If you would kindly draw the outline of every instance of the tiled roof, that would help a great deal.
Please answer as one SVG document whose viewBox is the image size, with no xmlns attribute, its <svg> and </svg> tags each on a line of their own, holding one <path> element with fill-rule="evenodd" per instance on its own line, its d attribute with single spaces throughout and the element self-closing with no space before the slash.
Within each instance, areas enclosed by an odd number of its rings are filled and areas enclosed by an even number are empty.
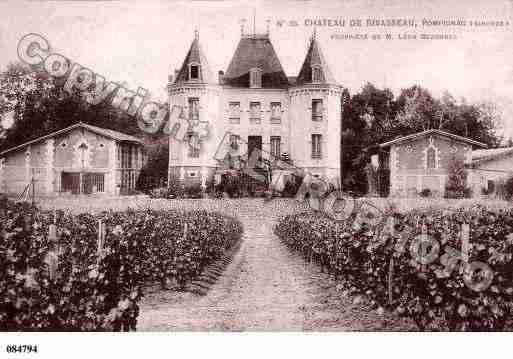
<svg viewBox="0 0 513 359">
<path fill-rule="evenodd" d="M 306 83 L 312 83 L 312 66 L 317 65 L 322 69 L 322 81 L 319 83 L 336 84 L 336 81 L 332 74 L 326 61 L 323 55 L 322 51 L 318 42 L 314 37 L 310 43 L 308 51 L 296 81 L 297 85 L 302 85 Z"/>
<path fill-rule="evenodd" d="M 175 83 L 188 82 L 189 80 L 189 64 L 194 63 L 200 65 L 199 82 L 204 83 L 214 83 L 214 77 L 209 68 L 207 59 L 202 50 L 197 36 L 193 41 L 187 54 L 175 80 Z"/>
<path fill-rule="evenodd" d="M 391 145 L 424 137 L 435 134 L 440 136 L 447 137 L 460 142 L 464 142 L 470 144 L 481 147 L 487 147 L 486 144 L 470 139 L 450 133 L 441 130 L 435 129 L 431 129 L 424 131 L 405 136 L 383 143 L 378 146 L 383 147 L 387 147 Z"/>
<path fill-rule="evenodd" d="M 29 145 L 63 134 L 78 128 L 84 128 L 90 131 L 100 135 L 117 141 L 124 142 L 131 142 L 140 144 L 144 144 L 142 140 L 134 136 L 128 135 L 114 130 L 106 129 L 91 125 L 80 122 L 66 128 L 53 132 L 49 134 L 32 140 L 24 143 L 20 145 L 13 147 L 1 152 L 0 155 L 4 155 L 10 152 L 21 149 Z"/>
<path fill-rule="evenodd" d="M 262 88 L 280 88 L 289 86 L 287 78 L 270 40 L 268 35 L 248 35 L 242 37 L 235 52 L 224 77 L 225 84 L 233 86 L 244 87 L 249 87 L 249 74 L 251 69 L 258 68 L 262 70 Z"/>
<path fill-rule="evenodd" d="M 513 154 L 513 147 L 507 147 L 505 148 L 501 148 L 481 150 L 476 150 L 472 151 L 472 162 L 481 162 L 495 159 L 512 154 Z"/>
</svg>

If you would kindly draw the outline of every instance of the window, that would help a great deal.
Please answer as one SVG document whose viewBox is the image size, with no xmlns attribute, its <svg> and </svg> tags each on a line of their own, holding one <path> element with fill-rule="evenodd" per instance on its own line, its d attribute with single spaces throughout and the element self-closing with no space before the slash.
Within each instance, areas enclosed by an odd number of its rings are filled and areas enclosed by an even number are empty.
<svg viewBox="0 0 513 359">
<path fill-rule="evenodd" d="M 195 64 L 191 64 L 190 67 L 190 79 L 193 80 L 198 80 L 199 78 L 199 65 Z"/>
<path fill-rule="evenodd" d="M 312 121 L 322 121 L 323 113 L 322 99 L 315 99 L 313 100 L 312 101 Z"/>
<path fill-rule="evenodd" d="M 312 158 L 321 158 L 322 156 L 321 143 L 322 145 L 322 135 L 320 134 L 312 134 L 311 136 L 312 150 Z"/>
<path fill-rule="evenodd" d="M 193 132 L 189 132 L 187 135 L 188 155 L 189 158 L 199 158 L 200 147 L 198 135 Z"/>
<path fill-rule="evenodd" d="M 234 124 L 239 124 L 240 122 L 240 102 L 230 102 L 229 105 L 229 123 Z"/>
<path fill-rule="evenodd" d="M 312 82 L 317 83 L 322 82 L 322 70 L 320 66 L 313 66 L 312 69 Z"/>
<path fill-rule="evenodd" d="M 281 123 L 281 103 L 279 102 L 271 102 L 271 123 Z"/>
<path fill-rule="evenodd" d="M 426 153 L 427 159 L 427 167 L 428 169 L 432 169 L 436 168 L 436 151 L 434 148 L 430 147 L 427 150 L 427 155 Z"/>
<path fill-rule="evenodd" d="M 270 140 L 270 144 L 271 150 L 272 160 L 281 158 L 280 157 L 281 151 L 281 137 L 279 136 L 271 136 Z"/>
<path fill-rule="evenodd" d="M 189 111 L 189 120 L 192 121 L 199 121 L 199 98 L 190 98 L 188 99 Z"/>
<path fill-rule="evenodd" d="M 250 102 L 250 123 L 259 124 L 260 124 L 261 120 L 261 106 L 260 102 Z"/>
<path fill-rule="evenodd" d="M 261 88 L 262 86 L 262 70 L 261 70 L 258 68 L 254 68 L 250 70 L 250 87 L 253 88 Z"/>
</svg>

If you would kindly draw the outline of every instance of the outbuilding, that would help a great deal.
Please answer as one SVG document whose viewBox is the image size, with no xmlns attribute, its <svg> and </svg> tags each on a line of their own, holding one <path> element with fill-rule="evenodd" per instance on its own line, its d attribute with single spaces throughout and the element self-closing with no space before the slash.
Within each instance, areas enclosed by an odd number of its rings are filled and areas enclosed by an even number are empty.
<svg viewBox="0 0 513 359">
<path fill-rule="evenodd" d="M 402 137 L 380 144 L 379 165 L 381 172 L 388 173 L 387 191 L 382 190 L 384 186 L 380 186 L 381 192 L 389 192 L 389 196 L 402 197 L 414 197 L 427 189 L 432 196 L 439 197 L 444 195 L 451 161 L 459 160 L 468 166 L 472 161 L 473 148 L 485 148 L 486 144 L 437 129 L 432 129 Z M 473 183 L 472 173 L 469 173 L 468 184 Z"/>
<path fill-rule="evenodd" d="M 134 189 L 144 161 L 143 141 L 139 138 L 116 131 L 98 127 L 83 123 L 78 123 L 68 127 L 8 149 L 0 153 L 0 192 L 9 195 L 19 195 L 32 185 L 36 196 L 67 194 L 99 194 L 116 195 L 129 193 Z"/>
</svg>

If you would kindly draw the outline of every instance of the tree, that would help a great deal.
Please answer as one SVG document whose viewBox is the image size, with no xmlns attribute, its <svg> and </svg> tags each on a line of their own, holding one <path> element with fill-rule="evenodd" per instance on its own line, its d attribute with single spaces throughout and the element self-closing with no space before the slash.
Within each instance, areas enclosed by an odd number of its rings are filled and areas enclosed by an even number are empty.
<svg viewBox="0 0 513 359">
<path fill-rule="evenodd" d="M 471 196 L 470 189 L 467 184 L 467 180 L 468 174 L 463 160 L 454 158 L 449 162 L 447 182 L 445 189 L 445 196 L 448 198 L 466 198 Z"/>
<path fill-rule="evenodd" d="M 417 85 L 402 90 L 400 95 L 397 100 L 397 103 L 401 109 L 397 114 L 395 119 L 396 125 L 403 130 L 411 133 L 415 132 L 424 131 L 432 128 L 436 128 L 437 118 L 437 109 L 435 101 L 429 91 Z"/>
<path fill-rule="evenodd" d="M 148 152 L 148 161 L 142 169 L 137 182 L 136 188 L 139 190 L 147 193 L 153 189 L 159 187 L 164 186 L 167 181 L 169 158 L 169 148 L 166 144 L 162 144 L 155 147 Z"/>
</svg>

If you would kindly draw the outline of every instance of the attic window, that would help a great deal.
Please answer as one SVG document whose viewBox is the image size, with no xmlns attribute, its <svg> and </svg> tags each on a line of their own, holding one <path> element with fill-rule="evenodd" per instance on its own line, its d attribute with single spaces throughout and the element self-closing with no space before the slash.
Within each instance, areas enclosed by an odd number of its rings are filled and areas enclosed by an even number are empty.
<svg viewBox="0 0 513 359">
<path fill-rule="evenodd" d="M 61 145 L 62 148 L 65 148 L 66 147 L 66 143 L 64 142 L 62 142 Z"/>
<path fill-rule="evenodd" d="M 261 88 L 262 86 L 262 70 L 258 68 L 254 68 L 250 70 L 250 88 Z"/>
<path fill-rule="evenodd" d="M 312 81 L 313 83 L 317 83 L 322 82 L 322 70 L 320 66 L 319 65 L 315 65 L 313 66 L 312 67 Z"/>
<path fill-rule="evenodd" d="M 190 67 L 190 79 L 193 80 L 198 80 L 199 78 L 199 65 L 197 64 L 191 64 Z"/>
</svg>

